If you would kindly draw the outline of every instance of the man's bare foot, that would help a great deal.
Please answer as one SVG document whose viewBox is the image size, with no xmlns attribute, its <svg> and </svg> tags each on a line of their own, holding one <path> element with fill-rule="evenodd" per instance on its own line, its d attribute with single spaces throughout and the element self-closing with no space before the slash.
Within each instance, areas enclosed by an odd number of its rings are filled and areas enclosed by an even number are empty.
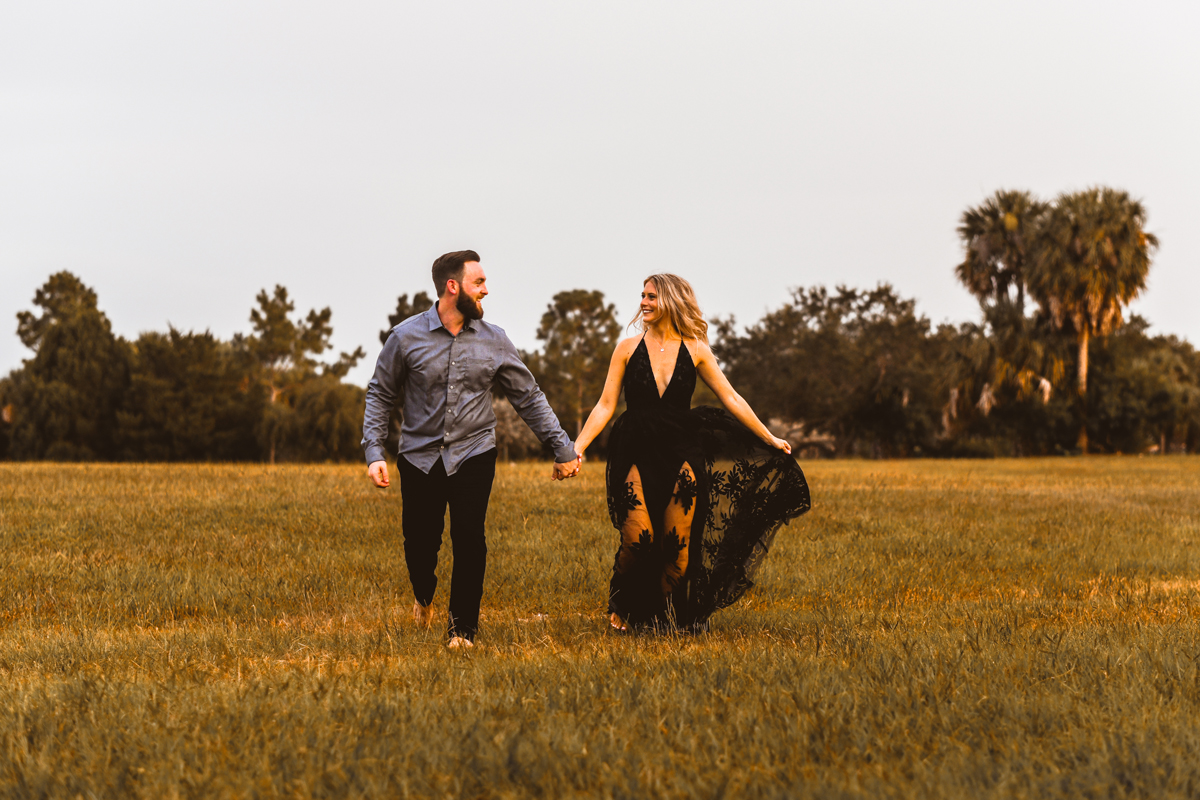
<svg viewBox="0 0 1200 800">
<path fill-rule="evenodd" d="M 427 628 L 431 626 L 433 619 L 433 611 L 432 604 L 426 606 L 419 603 L 419 601 L 414 601 L 413 610 L 413 618 L 415 623 L 420 627 Z"/>
<path fill-rule="evenodd" d="M 468 649 L 473 647 L 473 643 L 471 640 L 458 636 L 453 636 L 449 641 L 448 648 L 453 649 L 457 649 L 461 648 Z"/>
<path fill-rule="evenodd" d="M 616 613 L 612 613 L 610 616 L 610 626 L 614 629 L 620 631 L 627 631 L 628 629 L 626 622 Z"/>
</svg>

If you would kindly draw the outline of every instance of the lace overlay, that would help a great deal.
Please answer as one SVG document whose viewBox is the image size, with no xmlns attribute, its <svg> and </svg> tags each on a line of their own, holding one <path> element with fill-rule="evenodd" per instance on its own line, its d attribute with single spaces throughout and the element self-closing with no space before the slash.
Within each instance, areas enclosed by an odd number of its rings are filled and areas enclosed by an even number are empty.
<svg viewBox="0 0 1200 800">
<path fill-rule="evenodd" d="M 791 456 L 768 446 L 722 409 L 690 406 L 697 373 L 688 349 L 681 343 L 673 374 L 660 397 L 644 339 L 627 363 L 624 387 L 627 410 L 615 423 L 610 440 L 607 479 L 608 508 L 613 524 L 622 534 L 610 588 L 610 609 L 634 624 L 687 629 L 702 629 L 714 612 L 735 602 L 749 589 L 780 527 L 810 509 L 809 490 L 801 469 Z"/>
</svg>

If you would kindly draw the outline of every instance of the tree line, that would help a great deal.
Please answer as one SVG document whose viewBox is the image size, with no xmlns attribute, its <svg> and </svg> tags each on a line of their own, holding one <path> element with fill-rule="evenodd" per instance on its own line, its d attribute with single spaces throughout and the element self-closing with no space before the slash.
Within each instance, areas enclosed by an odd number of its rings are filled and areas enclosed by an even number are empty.
<svg viewBox="0 0 1200 800">
<path fill-rule="evenodd" d="M 1200 445 L 1200 356 L 1191 344 L 1175 336 L 1151 336 L 1148 322 L 1136 314 L 1125 320 L 1128 304 L 1144 290 L 1158 238 L 1146 230 L 1145 206 L 1122 191 L 1099 186 L 1046 201 L 1027 191 L 1001 191 L 963 212 L 958 229 L 964 255 L 953 274 L 979 301 L 979 321 L 935 326 L 888 283 L 869 289 L 818 286 L 795 288 L 787 302 L 741 330 L 733 318 L 713 319 L 713 348 L 731 382 L 778 434 L 808 456 L 1020 456 L 1087 452 L 1138 453 L 1196 452 Z M 577 431 L 599 394 L 620 327 L 601 293 L 576 290 L 555 295 L 538 330 L 545 347 L 527 357 L 569 432 Z"/>
<path fill-rule="evenodd" d="M 250 315 L 252 332 L 224 342 L 208 332 L 147 332 L 130 341 L 114 334 L 95 293 L 76 276 L 66 271 L 52 275 L 33 297 L 38 310 L 18 313 L 18 336 L 33 355 L 0 382 L 0 457 L 9 459 L 175 461 L 303 461 L 344 460 L 358 457 L 365 391 L 341 380 L 365 353 L 360 347 L 329 362 L 318 358 L 330 349 L 331 311 L 327 308 L 293 319 L 294 303 L 283 286 L 260 292 Z"/>
<path fill-rule="evenodd" d="M 1144 289 L 1157 239 L 1145 229 L 1146 209 L 1126 193 L 1102 187 L 1043 200 L 1026 191 L 1001 191 L 963 213 L 958 230 L 965 253 L 953 274 L 979 300 L 979 321 L 935 326 L 888 283 L 869 289 L 817 286 L 796 288 L 782 305 L 742 329 L 732 317 L 712 320 L 712 347 L 733 384 L 770 425 L 804 455 L 881 457 L 1030 455 L 1087 452 L 1195 452 L 1200 446 L 1200 353 L 1178 336 L 1150 336 L 1148 322 L 1135 315 L 1125 320 L 1128 303 Z M 130 341 L 114 335 L 94 292 L 69 272 L 60 272 L 38 289 L 33 302 L 40 310 L 18 314 L 18 335 L 33 355 L 0 382 L 0 459 L 183 461 L 187 460 L 323 461 L 359 459 L 364 390 L 342 380 L 365 353 L 361 347 L 330 360 L 331 313 L 328 308 L 299 317 L 285 287 L 260 292 L 250 313 L 251 333 L 222 341 L 208 332 L 150 332 Z M 555 294 L 538 326 L 539 349 L 522 354 L 569 434 L 577 435 L 599 394 L 622 326 L 601 292 L 577 289 Z M 497 440 L 502 459 L 535 456 L 541 447 L 504 399 L 496 396 Z M 434 304 L 427 292 L 401 295 L 379 338 L 384 341 L 394 325 Z M 400 433 L 401 411 L 392 420 L 392 446 Z M 715 402 L 701 387 L 696 402 Z"/>
</svg>

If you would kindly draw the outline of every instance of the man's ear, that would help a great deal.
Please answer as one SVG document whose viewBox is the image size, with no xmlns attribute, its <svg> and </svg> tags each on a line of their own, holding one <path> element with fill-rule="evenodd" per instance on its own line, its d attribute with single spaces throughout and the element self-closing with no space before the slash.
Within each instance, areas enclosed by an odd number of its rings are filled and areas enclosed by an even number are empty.
<svg viewBox="0 0 1200 800">
<path fill-rule="evenodd" d="M 459 282 L 453 279 L 448 279 L 446 283 L 446 293 L 452 295 L 456 295 L 460 290 Z"/>
</svg>

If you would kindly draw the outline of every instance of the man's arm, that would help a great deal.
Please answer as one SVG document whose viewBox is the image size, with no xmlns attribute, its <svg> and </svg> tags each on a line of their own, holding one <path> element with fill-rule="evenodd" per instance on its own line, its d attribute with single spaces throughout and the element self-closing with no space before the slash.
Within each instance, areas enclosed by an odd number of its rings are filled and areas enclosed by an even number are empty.
<svg viewBox="0 0 1200 800">
<path fill-rule="evenodd" d="M 556 465 L 570 465 L 577 471 L 573 463 L 578 461 L 578 456 L 568 434 L 562 427 L 529 369 L 521 360 L 515 347 L 506 335 L 503 339 L 503 351 L 495 379 L 519 415 L 543 444 L 550 444 L 554 449 Z M 562 478 L 574 474 L 564 467 Z"/>
<path fill-rule="evenodd" d="M 390 484 L 386 463 L 386 440 L 388 433 L 391 412 L 395 405 L 398 394 L 398 387 L 402 386 L 406 373 L 403 355 L 400 345 L 400 337 L 394 330 L 386 342 L 378 358 L 374 374 L 366 389 L 366 402 L 363 425 L 363 439 L 361 443 L 368 465 L 368 473 L 378 488 L 385 488 Z"/>
</svg>

